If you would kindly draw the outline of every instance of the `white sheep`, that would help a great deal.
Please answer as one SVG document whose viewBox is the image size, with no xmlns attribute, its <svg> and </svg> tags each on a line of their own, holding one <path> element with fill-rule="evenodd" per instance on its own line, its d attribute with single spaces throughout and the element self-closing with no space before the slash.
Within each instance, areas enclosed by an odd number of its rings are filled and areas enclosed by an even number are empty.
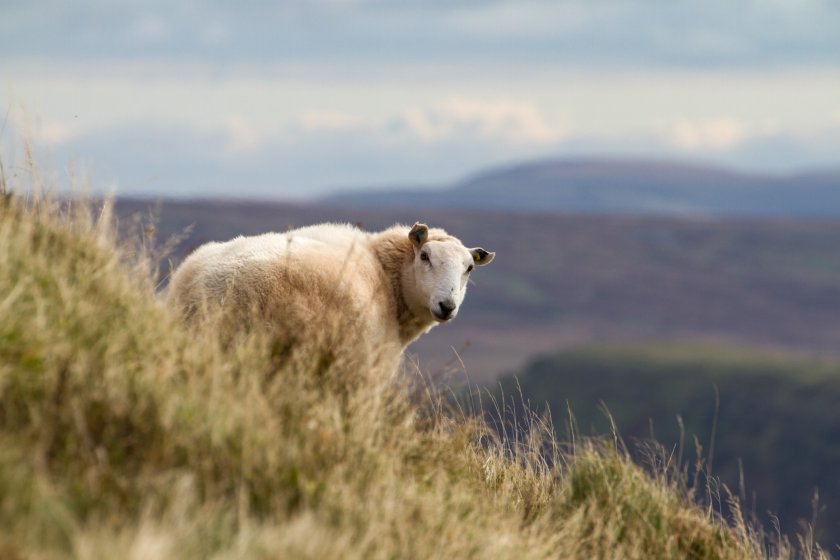
<svg viewBox="0 0 840 560">
<path fill-rule="evenodd" d="M 456 238 L 439 229 L 417 223 L 412 227 L 394 226 L 382 232 L 368 233 L 349 225 L 324 224 L 301 228 L 284 233 L 271 233 L 250 237 L 239 237 L 227 242 L 205 244 L 192 253 L 172 274 L 168 296 L 170 303 L 187 316 L 192 317 L 203 310 L 224 309 L 224 316 L 236 318 L 237 327 L 259 322 L 270 327 L 281 341 L 290 344 L 310 340 L 337 351 L 343 348 L 376 353 L 379 359 L 396 365 L 405 347 L 437 324 L 449 321 L 455 317 L 464 298 L 470 273 L 474 267 L 489 264 L 496 255 L 481 248 L 468 249 Z"/>
</svg>

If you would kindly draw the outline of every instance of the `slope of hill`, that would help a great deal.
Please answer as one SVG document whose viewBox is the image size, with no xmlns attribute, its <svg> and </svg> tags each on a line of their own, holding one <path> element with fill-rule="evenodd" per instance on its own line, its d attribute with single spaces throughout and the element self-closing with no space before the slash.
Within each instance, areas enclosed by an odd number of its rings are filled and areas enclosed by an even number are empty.
<svg viewBox="0 0 840 560">
<path fill-rule="evenodd" d="M 559 432 L 564 434 L 568 416 L 560 413 L 570 408 L 582 434 L 610 434 L 612 427 L 602 408 L 610 412 L 621 434 L 629 441 L 650 439 L 652 435 L 678 457 L 692 454 L 694 436 L 707 448 L 713 460 L 713 472 L 732 489 L 742 489 L 746 503 L 763 518 L 769 511 L 779 516 L 783 531 L 797 526 L 799 520 L 810 521 L 814 514 L 812 500 L 818 490 L 817 534 L 824 544 L 832 548 L 840 541 L 840 479 L 836 476 L 840 458 L 840 442 L 837 437 L 840 424 L 840 361 L 819 361 L 790 355 L 723 346 L 638 345 L 634 346 L 590 347 L 565 351 L 533 361 L 514 378 L 506 378 L 502 384 L 503 391 L 520 393 L 533 407 L 550 406 Z M 681 434 L 678 416 L 683 422 L 685 432 Z"/>
<path fill-rule="evenodd" d="M 530 439 L 501 441 L 480 420 L 448 415 L 392 372 L 374 366 L 348 371 L 309 352 L 280 352 L 262 335 L 221 340 L 211 327 L 188 330 L 155 299 L 150 263 L 130 245 L 115 246 L 107 212 L 94 224 L 86 207 L 60 208 L 42 199 L 23 204 L 0 197 L 0 527 L 0 556 L 7 558 L 424 558 L 444 556 L 456 558 L 658 558 L 741 559 L 766 557 L 764 540 L 743 524 L 727 525 L 713 510 L 699 506 L 676 472 L 660 470 L 649 476 L 611 445 L 580 442 L 568 453 L 535 426 Z M 768 553 L 771 558 L 791 558 L 795 551 L 782 541 Z M 823 555 L 806 545 L 806 554 Z"/>
<path fill-rule="evenodd" d="M 159 238 L 163 239 L 190 226 L 194 226 L 181 248 L 185 253 L 200 243 L 331 220 L 357 222 L 370 230 L 421 220 L 447 229 L 470 245 L 481 245 L 498 253 L 491 267 L 476 271 L 460 316 L 452 323 L 437 328 L 411 348 L 421 356 L 421 364 L 432 369 L 460 365 L 451 348 L 457 349 L 473 381 L 483 381 L 519 366 L 534 354 L 591 342 L 702 338 L 734 341 L 837 355 L 840 351 L 840 251 L 840 221 L 745 219 L 704 220 L 664 217 L 536 215 L 483 211 L 367 209 L 274 204 L 249 202 L 167 201 L 160 208 Z M 149 201 L 121 201 L 117 206 L 121 215 L 148 214 Z"/>
<path fill-rule="evenodd" d="M 406 208 L 410 207 L 476 209 L 503 209 L 520 211 L 700 215 L 840 217 L 840 170 L 814 172 L 786 175 L 767 175 L 740 173 L 723 169 L 685 164 L 627 160 L 559 160 L 535 162 L 487 171 L 447 188 L 354 191 L 336 194 L 327 199 L 328 203 L 359 207 Z"/>
</svg>

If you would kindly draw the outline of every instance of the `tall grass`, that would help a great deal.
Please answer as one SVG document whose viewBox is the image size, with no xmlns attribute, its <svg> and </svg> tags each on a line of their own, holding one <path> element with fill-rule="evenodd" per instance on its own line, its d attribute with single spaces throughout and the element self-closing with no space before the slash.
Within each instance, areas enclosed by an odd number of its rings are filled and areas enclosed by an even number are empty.
<svg viewBox="0 0 840 560">
<path fill-rule="evenodd" d="M 109 204 L 74 203 L 31 192 L 39 173 L 32 165 L 16 179 L 0 208 L 0 558 L 524 558 L 757 558 L 824 557 L 811 546 L 792 547 L 783 539 L 772 546 L 736 514 L 731 524 L 698 501 L 673 467 L 641 468 L 614 442 L 577 440 L 573 446 L 558 443 L 544 422 L 534 418 L 524 437 L 500 435 L 477 416 L 456 412 L 412 380 L 415 373 L 391 371 L 372 360 L 323 361 L 320 349 L 305 345 L 292 351 L 262 332 L 220 337 L 214 322 L 187 327 L 156 296 L 152 260 L 146 244 L 118 240 Z"/>
</svg>

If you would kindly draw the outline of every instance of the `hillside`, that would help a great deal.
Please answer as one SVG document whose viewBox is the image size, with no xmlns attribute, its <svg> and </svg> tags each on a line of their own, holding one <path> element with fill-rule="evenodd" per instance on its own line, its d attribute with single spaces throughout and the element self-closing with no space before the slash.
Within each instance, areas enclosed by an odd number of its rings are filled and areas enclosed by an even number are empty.
<svg viewBox="0 0 840 560">
<path fill-rule="evenodd" d="M 279 230 L 328 220 L 356 222 L 371 230 L 418 220 L 446 228 L 469 245 L 480 245 L 498 253 L 491 267 L 476 272 L 459 317 L 453 323 L 435 329 L 411 348 L 429 369 L 458 369 L 463 359 L 474 382 L 489 380 L 518 367 L 534 355 L 587 343 L 696 339 L 737 341 L 754 346 L 783 348 L 830 355 L 840 354 L 840 331 L 836 328 L 840 307 L 840 220 L 698 219 L 667 217 L 540 215 L 482 211 L 364 209 L 251 202 L 164 201 L 159 207 L 147 201 L 123 200 L 116 207 L 122 216 L 159 214 L 158 236 L 161 240 L 192 226 L 175 259 L 206 241 Z"/>
<path fill-rule="evenodd" d="M 326 199 L 329 204 L 369 208 L 409 208 L 413 207 L 482 210 L 504 209 L 515 211 L 721 216 L 840 217 L 840 170 L 816 171 L 785 175 L 769 175 L 741 173 L 725 169 L 688 164 L 630 160 L 589 159 L 585 160 L 547 160 L 509 166 L 483 172 L 450 186 L 416 189 L 360 190 L 338 193 Z"/>
<path fill-rule="evenodd" d="M 556 442 L 534 419 L 529 438 L 504 440 L 478 419 L 448 411 L 406 372 L 403 376 L 371 365 L 350 371 L 306 348 L 279 351 L 264 335 L 219 337 L 212 327 L 187 330 L 154 297 L 152 269 L 141 244 L 115 243 L 107 205 L 95 222 L 86 206 L 60 207 L 40 198 L 25 204 L 16 197 L 0 205 L 0 523 L 0 555 L 4 558 L 431 558 L 691 558 L 702 559 L 791 558 L 798 552 L 783 541 L 766 548 L 763 536 L 738 521 L 728 526 L 712 508 L 703 507 L 675 468 L 642 469 L 609 441 L 577 440 L 572 447 Z M 806 541 L 803 556 L 823 558 Z"/>
<path fill-rule="evenodd" d="M 743 488 L 745 503 L 763 518 L 771 511 L 778 516 L 784 531 L 813 518 L 813 493 L 818 490 L 820 509 L 817 516 L 817 536 L 830 548 L 840 541 L 840 481 L 837 476 L 840 453 L 837 431 L 840 421 L 840 361 L 813 360 L 794 355 L 723 346 L 695 345 L 636 345 L 632 346 L 598 346 L 565 351 L 533 360 L 514 377 L 503 380 L 502 390 L 519 394 L 534 407 L 548 406 L 553 412 L 558 433 L 565 433 L 568 417 L 561 412 L 571 408 L 581 434 L 608 434 L 613 429 L 603 410 L 606 406 L 627 442 L 655 438 L 678 456 L 693 455 L 693 438 L 697 438 L 713 457 L 713 472 L 732 489 Z M 681 433 L 678 417 L 682 419 L 685 433 Z"/>
</svg>

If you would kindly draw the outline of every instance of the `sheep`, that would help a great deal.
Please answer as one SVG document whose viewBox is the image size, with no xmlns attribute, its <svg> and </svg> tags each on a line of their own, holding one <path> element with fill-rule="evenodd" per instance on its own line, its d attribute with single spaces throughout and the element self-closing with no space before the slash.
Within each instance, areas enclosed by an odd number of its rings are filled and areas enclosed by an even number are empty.
<svg viewBox="0 0 840 560">
<path fill-rule="evenodd" d="M 167 301 L 187 318 L 193 318 L 202 310 L 223 309 L 223 313 L 237 327 L 249 328 L 256 323 L 267 326 L 279 341 L 292 345 L 309 339 L 334 352 L 371 352 L 395 367 L 408 345 L 436 325 L 448 322 L 456 317 L 466 292 L 467 282 L 474 267 L 488 265 L 496 255 L 479 247 L 468 249 L 456 238 L 439 229 L 417 222 L 412 228 L 398 224 L 381 232 L 369 233 L 346 224 L 321 224 L 279 233 L 236 238 L 226 242 L 205 244 L 193 252 L 171 275 Z"/>
</svg>

